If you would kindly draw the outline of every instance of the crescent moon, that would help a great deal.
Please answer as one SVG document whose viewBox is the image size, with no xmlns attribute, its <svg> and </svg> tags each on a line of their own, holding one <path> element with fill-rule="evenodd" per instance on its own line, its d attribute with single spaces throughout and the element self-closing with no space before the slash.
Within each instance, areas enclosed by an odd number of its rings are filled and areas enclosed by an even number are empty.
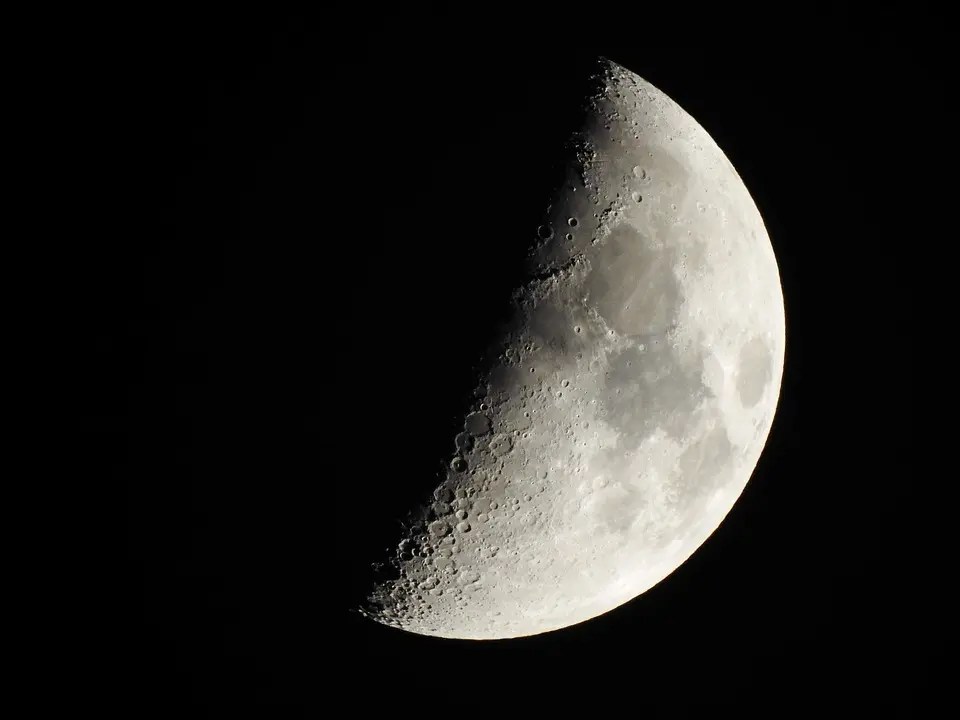
<svg viewBox="0 0 960 720">
<path fill-rule="evenodd" d="M 526 636 L 560 629 L 606 613 L 652 588 L 688 559 L 719 526 L 745 488 L 761 454 L 775 414 L 784 362 L 785 322 L 778 267 L 760 212 L 730 161 L 704 129 L 663 92 L 621 66 L 603 58 L 585 126 L 574 138 L 575 157 L 532 242 L 526 283 L 513 295 L 514 314 L 482 367 L 476 403 L 453 441 L 444 476 L 390 559 L 394 577 L 375 586 L 361 612 L 372 620 L 415 633 L 451 638 L 492 639 Z"/>
</svg>

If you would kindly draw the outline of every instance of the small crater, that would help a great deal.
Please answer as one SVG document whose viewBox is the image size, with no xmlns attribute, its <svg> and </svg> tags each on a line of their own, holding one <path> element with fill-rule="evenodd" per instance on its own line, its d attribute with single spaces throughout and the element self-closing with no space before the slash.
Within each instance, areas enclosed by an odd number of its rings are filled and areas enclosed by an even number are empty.
<svg viewBox="0 0 960 720">
<path fill-rule="evenodd" d="M 434 521 L 429 526 L 430 533 L 435 537 L 442 537 L 450 532 L 450 526 L 446 523 L 442 521 Z"/>
<path fill-rule="evenodd" d="M 454 493 L 449 487 L 443 486 L 434 490 L 434 497 L 437 502 L 448 503 L 454 499 Z"/>
<path fill-rule="evenodd" d="M 457 579 L 457 583 L 462 586 L 472 585 L 480 580 L 480 574 L 474 570 L 466 570 L 461 573 Z"/>
</svg>

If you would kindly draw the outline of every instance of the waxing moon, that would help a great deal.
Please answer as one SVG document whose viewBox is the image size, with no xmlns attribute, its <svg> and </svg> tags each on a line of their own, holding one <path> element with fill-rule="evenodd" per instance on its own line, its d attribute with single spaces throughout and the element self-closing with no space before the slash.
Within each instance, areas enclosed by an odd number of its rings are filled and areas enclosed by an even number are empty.
<svg viewBox="0 0 960 720">
<path fill-rule="evenodd" d="M 556 194 L 532 240 L 527 280 L 513 295 L 514 313 L 479 370 L 476 404 L 466 413 L 436 488 L 399 541 L 387 565 L 392 575 L 375 586 L 361 612 L 374 620 L 415 633 L 451 638 L 492 639 L 525 636 L 559 629 L 599 616 L 642 594 L 673 572 L 715 531 L 743 491 L 762 452 L 777 407 L 785 347 L 784 309 L 776 260 L 759 211 L 733 166 L 707 132 L 668 96 L 625 68 L 602 59 L 585 126 L 576 136 L 566 184 Z"/>
</svg>

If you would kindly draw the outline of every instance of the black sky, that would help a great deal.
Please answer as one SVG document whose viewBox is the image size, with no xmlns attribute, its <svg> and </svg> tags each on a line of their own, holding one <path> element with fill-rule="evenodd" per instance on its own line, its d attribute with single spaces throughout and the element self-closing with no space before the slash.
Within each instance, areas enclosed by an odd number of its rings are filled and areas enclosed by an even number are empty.
<svg viewBox="0 0 960 720">
<path fill-rule="evenodd" d="M 884 73 L 906 71 L 895 45 L 877 41 L 873 19 L 837 9 L 824 13 L 784 11 L 780 17 L 701 17 L 704 33 L 675 42 L 662 29 L 680 21 L 628 10 L 601 22 L 641 29 L 606 42 L 587 20 L 540 27 L 468 16 L 367 24 L 355 19 L 238 17 L 172 22 L 143 80 L 152 99 L 143 112 L 142 158 L 167 184 L 144 239 L 132 241 L 120 270 L 125 303 L 104 302 L 103 393 L 94 415 L 123 441 L 118 468 L 129 489 L 129 628 L 122 647 L 131 695 L 144 708 L 285 706 L 303 711 L 348 704 L 359 715 L 392 707 L 400 714 L 463 706 L 508 709 L 513 693 L 555 714 L 572 702 L 622 703 L 638 714 L 655 706 L 759 708 L 778 715 L 799 700 L 860 699 L 882 693 L 906 703 L 926 676 L 925 641 L 910 625 L 891 568 L 909 564 L 897 531 L 901 489 L 913 482 L 912 356 L 900 338 L 912 315 L 910 296 L 895 290 L 912 271 L 877 219 L 885 201 L 868 190 L 887 131 L 878 104 Z M 423 489 L 462 401 L 471 360 L 488 340 L 516 274 L 522 238 L 536 227 L 562 140 L 577 117 L 572 88 L 584 81 L 585 60 L 598 52 L 651 81 L 696 117 L 729 156 L 758 204 L 778 256 L 787 310 L 788 348 L 780 407 L 766 450 L 746 491 L 723 525 L 685 565 L 650 592 L 612 613 L 564 631 L 517 641 L 476 644 L 416 637 L 381 627 L 348 612 L 374 552 L 392 539 L 394 515 Z"/>
</svg>

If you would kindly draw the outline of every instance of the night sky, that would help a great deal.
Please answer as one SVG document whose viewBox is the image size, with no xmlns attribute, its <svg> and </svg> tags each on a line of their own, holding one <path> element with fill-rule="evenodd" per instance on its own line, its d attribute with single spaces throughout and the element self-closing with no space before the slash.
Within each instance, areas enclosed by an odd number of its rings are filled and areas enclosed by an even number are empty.
<svg viewBox="0 0 960 720">
<path fill-rule="evenodd" d="M 778 714 L 802 701 L 883 699 L 909 705 L 925 678 L 928 639 L 907 620 L 906 591 L 893 581 L 911 561 L 902 538 L 901 502 L 914 477 L 911 323 L 910 266 L 876 217 L 891 199 L 872 193 L 869 179 L 893 170 L 877 153 L 890 129 L 881 104 L 889 73 L 906 72 L 894 45 L 878 41 L 872 19 L 845 11 L 701 17 L 695 34 L 670 32 L 685 16 L 596 9 L 596 18 L 545 23 L 455 14 L 398 19 L 245 16 L 166 19 L 140 83 L 152 100 L 143 110 L 140 157 L 162 187 L 145 233 L 112 259 L 119 290 L 99 295 L 97 375 L 103 389 L 88 416 L 128 490 L 123 630 L 117 656 L 134 717 L 192 706 L 220 710 L 283 707 L 313 715 L 497 713 L 523 709 L 563 716 L 621 706 L 636 717 L 663 708 L 734 708 Z M 428 488 L 465 402 L 472 362 L 492 337 L 556 174 L 591 54 L 603 54 L 661 88 L 704 126 L 731 160 L 759 207 L 777 255 L 786 304 L 787 356 L 779 408 L 765 451 L 744 494 L 716 533 L 681 568 L 643 596 L 601 617 L 566 630 L 521 640 L 474 643 L 420 637 L 376 625 L 349 611 L 369 585 L 368 566 L 400 532 L 396 520 Z"/>
</svg>

